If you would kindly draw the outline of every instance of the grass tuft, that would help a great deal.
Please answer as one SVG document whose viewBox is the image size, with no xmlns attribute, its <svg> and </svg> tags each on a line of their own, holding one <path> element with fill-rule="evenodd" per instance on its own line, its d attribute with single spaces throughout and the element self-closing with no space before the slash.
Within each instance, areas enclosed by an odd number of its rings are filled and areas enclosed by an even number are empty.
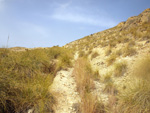
<svg viewBox="0 0 150 113">
<path fill-rule="evenodd" d="M 115 63 L 114 66 L 114 76 L 117 77 L 123 76 L 127 69 L 127 65 L 126 62 L 118 62 L 120 63 Z"/>
</svg>

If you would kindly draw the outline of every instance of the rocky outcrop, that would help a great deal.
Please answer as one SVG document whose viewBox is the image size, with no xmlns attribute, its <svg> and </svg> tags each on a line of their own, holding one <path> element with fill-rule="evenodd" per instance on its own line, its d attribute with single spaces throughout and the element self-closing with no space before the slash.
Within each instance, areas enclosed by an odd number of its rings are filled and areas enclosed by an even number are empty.
<svg viewBox="0 0 150 113">
<path fill-rule="evenodd" d="M 142 12 L 142 13 L 137 16 L 135 16 L 128 18 L 126 22 L 118 24 L 118 27 L 122 26 L 122 29 L 125 30 L 131 29 L 131 28 L 139 26 L 146 23 L 150 23 L 150 8 L 147 9 Z"/>
</svg>

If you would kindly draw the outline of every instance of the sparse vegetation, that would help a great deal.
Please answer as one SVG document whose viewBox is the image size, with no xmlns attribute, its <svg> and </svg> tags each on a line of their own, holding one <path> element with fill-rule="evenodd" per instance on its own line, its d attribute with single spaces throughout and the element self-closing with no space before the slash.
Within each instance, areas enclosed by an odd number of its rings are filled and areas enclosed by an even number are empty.
<svg viewBox="0 0 150 113">
<path fill-rule="evenodd" d="M 115 63 L 114 66 L 114 76 L 117 77 L 123 76 L 127 69 L 127 65 L 126 62 L 118 62 L 120 63 Z"/>
<path fill-rule="evenodd" d="M 79 57 L 84 57 L 85 56 L 85 52 L 83 51 L 79 51 Z"/>
<path fill-rule="evenodd" d="M 106 60 L 108 66 L 109 66 L 114 63 L 117 57 L 116 54 L 111 54 Z"/>
<path fill-rule="evenodd" d="M 98 52 L 94 52 L 91 56 L 91 61 L 94 57 L 95 58 L 100 55 L 99 54 Z"/>
<path fill-rule="evenodd" d="M 110 46 L 106 49 L 105 54 L 107 56 L 109 56 L 110 55 L 112 51 Z"/>
<path fill-rule="evenodd" d="M 112 78 L 112 72 L 107 72 L 105 76 L 104 74 L 103 83 L 105 83 L 105 87 L 103 91 L 107 93 L 113 94 L 117 92 L 115 91 L 117 91 L 113 81 Z"/>
<path fill-rule="evenodd" d="M 111 81 L 112 81 L 111 75 L 112 77 L 112 72 L 107 72 L 104 76 L 102 81 L 105 83 Z"/>
<path fill-rule="evenodd" d="M 128 45 L 127 43 L 126 46 L 121 50 L 124 51 L 123 57 L 124 55 L 125 57 L 128 56 L 132 56 L 136 54 L 137 52 L 135 48 L 134 47 L 130 47 L 129 43 Z"/>
<path fill-rule="evenodd" d="M 99 71 L 98 69 L 94 71 L 93 75 L 93 79 L 96 80 L 100 80 L 100 76 Z"/>
</svg>

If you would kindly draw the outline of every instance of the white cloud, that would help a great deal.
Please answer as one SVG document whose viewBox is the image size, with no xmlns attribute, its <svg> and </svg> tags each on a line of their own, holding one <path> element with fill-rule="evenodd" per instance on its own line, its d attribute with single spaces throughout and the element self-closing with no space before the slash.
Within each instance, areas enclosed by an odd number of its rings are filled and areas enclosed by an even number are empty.
<svg viewBox="0 0 150 113">
<path fill-rule="evenodd" d="M 71 12 L 65 13 L 60 13 L 58 12 L 54 14 L 53 13 L 52 18 L 59 20 L 67 21 L 72 22 L 81 23 L 88 24 L 96 26 L 108 27 L 112 27 L 112 26 L 116 25 L 116 22 L 113 21 L 109 19 L 104 17 L 98 18 L 97 18 L 90 16 L 82 15 L 78 13 L 69 13 Z"/>
<path fill-rule="evenodd" d="M 67 2 L 63 4 L 59 4 L 51 16 L 51 18 L 63 21 L 65 21 L 77 23 L 81 23 L 97 26 L 108 27 L 112 27 L 116 25 L 117 23 L 110 18 L 109 16 L 103 15 L 103 11 L 102 14 L 96 15 L 89 14 L 87 11 L 80 7 L 78 7 L 72 6 L 71 1 L 70 1 L 68 2 Z"/>
</svg>

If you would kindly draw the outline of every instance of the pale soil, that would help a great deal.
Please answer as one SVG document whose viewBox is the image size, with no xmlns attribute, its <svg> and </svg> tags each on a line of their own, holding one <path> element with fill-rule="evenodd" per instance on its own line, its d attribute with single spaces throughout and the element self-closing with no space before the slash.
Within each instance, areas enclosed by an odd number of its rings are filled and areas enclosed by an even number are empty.
<svg viewBox="0 0 150 113">
<path fill-rule="evenodd" d="M 58 72 L 53 82 L 51 89 L 52 93 L 53 91 L 55 95 L 57 100 L 57 105 L 55 107 L 55 113 L 76 113 L 75 107 L 74 109 L 73 107 L 74 105 L 80 102 L 80 98 L 78 92 L 76 90 L 76 85 L 73 75 L 72 77 L 73 68 L 71 68 L 66 71 L 67 70 L 62 70 Z"/>
<path fill-rule="evenodd" d="M 79 103 L 80 103 L 81 100 L 76 88 L 75 78 L 72 76 L 73 68 L 71 68 L 67 70 L 62 70 L 58 72 L 54 80 L 51 88 L 53 92 L 55 92 L 57 100 L 57 104 L 55 108 L 55 112 L 58 113 L 77 113 L 73 106 Z M 92 92 L 97 98 L 98 100 L 103 102 L 107 104 L 109 98 L 109 94 L 103 92 L 104 87 L 105 89 L 105 85 L 102 81 L 103 78 L 107 72 L 113 72 L 114 70 L 114 65 L 108 66 L 107 67 L 106 60 L 109 57 L 105 55 L 106 48 L 96 48 L 92 50 L 94 51 L 92 52 L 97 51 L 99 54 L 100 55 L 90 61 L 91 64 L 93 69 L 96 70 L 98 69 L 100 74 L 100 79 L 102 79 L 98 81 L 94 81 L 95 87 Z M 141 43 L 140 44 L 144 46 L 140 46 L 137 50 L 138 51 L 137 55 L 124 57 L 121 56 L 116 59 L 116 62 L 127 61 L 129 67 L 132 67 L 132 65 L 135 61 L 137 57 L 138 56 L 143 53 L 147 53 L 149 51 L 150 44 L 143 45 L 145 44 Z M 126 72 L 124 76 L 118 77 L 112 77 L 113 80 L 115 85 L 117 86 L 118 90 L 122 90 L 123 87 L 127 80 L 128 76 L 127 76 L 129 72 Z M 78 58 L 78 52 L 76 52 L 74 56 L 74 60 L 77 60 Z M 118 48 L 125 45 L 119 45 L 117 48 Z M 89 58 L 90 60 L 90 55 Z M 116 49 L 115 47 L 114 49 Z"/>
</svg>

